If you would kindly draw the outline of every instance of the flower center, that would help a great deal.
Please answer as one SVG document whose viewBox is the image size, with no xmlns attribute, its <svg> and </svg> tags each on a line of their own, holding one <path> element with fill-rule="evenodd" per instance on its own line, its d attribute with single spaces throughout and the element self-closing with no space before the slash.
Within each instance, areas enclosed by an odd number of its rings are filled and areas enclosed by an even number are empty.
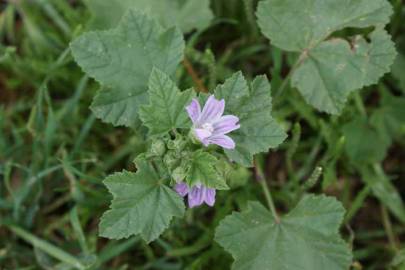
<svg viewBox="0 0 405 270">
<path fill-rule="evenodd" d="M 214 129 L 213 125 L 210 123 L 205 123 L 202 125 L 202 129 L 206 130 L 207 131 L 211 134 L 213 133 Z"/>
</svg>

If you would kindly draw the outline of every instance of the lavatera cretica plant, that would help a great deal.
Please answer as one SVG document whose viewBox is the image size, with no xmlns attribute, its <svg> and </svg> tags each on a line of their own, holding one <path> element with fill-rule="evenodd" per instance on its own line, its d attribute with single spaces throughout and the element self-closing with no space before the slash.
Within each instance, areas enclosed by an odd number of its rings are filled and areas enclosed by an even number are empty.
<svg viewBox="0 0 405 270">
<path fill-rule="evenodd" d="M 74 58 L 84 71 L 101 83 L 101 88 L 90 107 L 94 113 L 105 122 L 118 126 L 137 127 L 140 120 L 148 130 L 146 136 L 149 147 L 147 151 L 138 155 L 135 160 L 137 172 L 125 171 L 113 174 L 103 181 L 113 196 L 110 210 L 103 214 L 100 224 L 100 236 L 117 239 L 139 234 L 145 241 L 149 242 L 157 238 L 169 224 L 173 216 L 180 217 L 185 213 L 185 201 L 190 208 L 213 206 L 217 196 L 226 196 L 226 192 L 217 195 L 217 191 L 229 189 L 227 173 L 231 163 L 244 167 L 253 167 L 253 155 L 278 146 L 287 137 L 284 131 L 271 115 L 271 99 L 270 84 L 265 76 L 259 76 L 249 83 L 240 72 L 234 74 L 208 94 L 198 93 L 193 89 L 182 91 L 178 88 L 173 80 L 173 74 L 183 59 L 184 43 L 183 34 L 175 27 L 164 29 L 154 20 L 142 13 L 131 10 L 123 18 L 117 28 L 111 30 L 85 33 L 75 40 L 71 46 Z M 134 132 L 143 132 L 138 127 Z"/>
<path fill-rule="evenodd" d="M 232 193 L 227 191 L 231 181 L 229 168 L 236 169 L 254 167 L 254 156 L 276 147 L 286 139 L 286 133 L 271 115 L 272 105 L 270 84 L 265 76 L 259 76 L 248 82 L 240 72 L 235 73 L 208 93 L 197 93 L 194 89 L 180 90 L 175 83 L 175 73 L 183 59 L 185 44 L 182 32 L 176 27 L 163 27 L 155 20 L 141 12 L 130 10 L 123 17 L 117 27 L 109 30 L 87 32 L 76 39 L 71 45 L 72 55 L 84 72 L 97 81 L 101 86 L 91 105 L 92 112 L 105 123 L 132 128 L 142 137 L 146 138 L 147 150 L 135 157 L 136 172 L 124 171 L 112 174 L 103 181 L 113 197 L 110 208 L 102 217 L 99 226 L 101 236 L 117 240 L 137 234 L 148 243 L 159 237 L 168 226 L 173 217 L 183 217 L 186 208 L 209 207 Z M 318 110 L 333 114 L 340 114 L 351 91 L 374 83 L 387 71 L 396 54 L 389 36 L 383 29 L 391 13 L 391 6 L 384 0 L 335 1 L 313 0 L 267 0 L 259 2 L 257 13 L 259 27 L 264 35 L 272 40 L 272 44 L 286 51 L 300 54 L 294 66 L 291 81 L 307 102 Z M 216 230 L 215 240 L 235 258 L 233 269 L 345 270 L 349 268 L 352 259 L 351 250 L 338 233 L 344 214 L 344 207 L 335 198 L 319 195 L 302 196 L 296 206 L 283 216 L 278 216 L 266 184 L 261 180 L 268 209 L 258 202 L 249 202 L 243 211 L 230 214 L 222 220 Z M 359 35 L 350 42 L 341 38 L 329 39 L 331 34 L 346 27 L 374 28 L 368 39 Z M 259 176 L 263 174 L 258 166 L 255 171 Z"/>
</svg>

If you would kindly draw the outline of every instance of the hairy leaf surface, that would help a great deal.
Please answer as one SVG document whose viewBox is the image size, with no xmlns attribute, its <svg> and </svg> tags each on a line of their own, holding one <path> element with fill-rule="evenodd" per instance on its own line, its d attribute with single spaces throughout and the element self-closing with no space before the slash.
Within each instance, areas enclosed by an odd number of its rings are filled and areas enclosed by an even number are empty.
<svg viewBox="0 0 405 270">
<path fill-rule="evenodd" d="M 272 118 L 271 113 L 272 106 L 271 99 L 270 84 L 265 76 L 257 76 L 249 86 L 242 74 L 239 71 L 214 90 L 216 98 L 224 98 L 226 103 L 225 110 L 227 113 L 239 116 L 241 128 L 229 134 L 235 141 L 236 145 L 235 149 L 225 151 L 228 157 L 238 163 L 245 166 L 252 166 L 253 160 L 253 155 L 262 152 L 266 152 L 270 148 L 275 148 L 287 138 L 285 133 L 281 126 Z"/>
<path fill-rule="evenodd" d="M 192 97 L 195 95 L 192 89 L 182 92 L 177 87 L 173 81 L 171 80 L 169 76 L 157 69 L 153 69 L 149 81 L 149 87 L 150 105 L 141 107 L 140 112 L 140 117 L 145 125 L 149 128 L 151 135 L 163 134 L 175 128 L 186 128 L 191 126 L 191 123 L 185 109 L 190 102 Z"/>
<path fill-rule="evenodd" d="M 153 67 L 158 68 L 167 74 L 172 75 L 183 57 L 184 43 L 182 34 L 176 27 L 164 31 L 157 22 L 145 15 L 134 11 L 129 11 L 123 18 L 118 27 L 112 30 L 91 32 L 85 33 L 74 41 L 71 45 L 73 55 L 76 61 L 86 73 L 98 81 L 103 87 L 96 96 L 91 107 L 96 116 L 106 122 L 118 125 L 132 126 L 138 121 L 138 111 L 140 106 L 148 102 L 147 83 Z"/>
<path fill-rule="evenodd" d="M 169 27 L 177 25 L 184 33 L 194 29 L 203 29 L 208 26 L 213 16 L 213 15 L 209 7 L 209 0 L 189 0 L 185 1 L 177 0 L 96 0 L 86 0 L 88 5 L 93 14 L 92 26 L 96 28 L 107 29 L 116 26 L 118 22 L 125 12 L 130 9 L 135 9 L 146 13 L 158 19 L 161 24 L 166 27 Z"/>
<path fill-rule="evenodd" d="M 228 186 L 226 184 L 225 179 L 222 178 L 215 167 L 218 161 L 216 157 L 208 153 L 201 150 L 198 150 L 192 154 L 192 156 L 188 164 L 186 180 L 189 186 L 193 186 L 197 184 L 202 184 L 207 187 L 211 188 L 220 189 L 228 189 Z"/>
<path fill-rule="evenodd" d="M 134 173 L 125 171 L 111 175 L 104 180 L 104 183 L 113 196 L 110 210 L 106 211 L 102 217 L 99 227 L 101 236 L 113 239 L 117 239 L 126 238 L 132 235 L 139 235 L 147 242 L 154 241 L 168 226 L 173 216 L 182 217 L 185 209 L 183 199 L 175 192 L 160 181 L 159 177 L 152 167 L 144 160 L 137 159 L 138 172 Z"/>
<path fill-rule="evenodd" d="M 393 10 L 387 0 L 326 1 L 322 0 L 267 0 L 260 2 L 257 12 L 258 21 L 263 34 L 271 40 L 272 44 L 287 51 L 301 53 L 297 68 L 292 76 L 292 85 L 298 89 L 306 101 L 319 110 L 333 114 L 339 114 L 342 110 L 350 92 L 375 83 L 388 71 L 395 58 L 396 53 L 394 45 L 389 36 L 382 28 L 389 20 Z M 370 43 L 362 36 L 356 36 L 350 41 L 340 38 L 328 38 L 335 32 L 348 27 L 361 28 L 372 27 L 377 28 L 369 35 Z"/>
<path fill-rule="evenodd" d="M 250 202 L 247 209 L 239 213 L 235 212 L 223 220 L 217 228 L 215 238 L 218 243 L 231 253 L 235 260 L 232 269 L 238 270 L 245 269 L 257 269 L 278 270 L 282 269 L 295 270 L 347 270 L 351 262 L 351 252 L 348 246 L 339 236 L 338 229 L 343 219 L 344 207 L 332 197 L 310 195 L 301 200 L 291 212 L 282 218 L 280 223 L 276 222 L 271 213 L 258 202 Z"/>
</svg>

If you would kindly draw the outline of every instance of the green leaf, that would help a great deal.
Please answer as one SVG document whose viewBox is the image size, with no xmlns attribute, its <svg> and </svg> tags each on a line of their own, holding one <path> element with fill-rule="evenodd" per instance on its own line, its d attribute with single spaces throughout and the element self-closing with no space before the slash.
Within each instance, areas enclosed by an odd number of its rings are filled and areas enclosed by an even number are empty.
<svg viewBox="0 0 405 270">
<path fill-rule="evenodd" d="M 351 45 L 346 41 L 341 39 L 333 39 L 323 42 L 311 50 L 308 57 L 296 71 L 292 77 L 292 85 L 298 88 L 306 101 L 313 106 L 320 110 L 333 114 L 339 114 L 343 108 L 349 94 L 354 90 L 376 83 L 383 74 L 389 71 L 389 68 L 395 56 L 395 48 L 388 35 L 384 30 L 376 30 L 370 36 L 371 41 L 369 44 L 363 37 L 358 37 L 353 41 Z"/>
<path fill-rule="evenodd" d="M 222 178 L 215 167 L 218 161 L 216 157 L 202 150 L 198 150 L 192 154 L 191 159 L 187 162 L 186 177 L 186 181 L 189 186 L 193 186 L 197 184 L 202 184 L 207 187 L 221 190 L 228 189 L 224 178 Z"/>
<path fill-rule="evenodd" d="M 342 130 L 344 135 L 346 139 L 345 150 L 351 162 L 355 165 L 360 165 L 369 164 L 382 161 L 385 158 L 388 146 L 387 141 L 378 133 L 376 129 L 371 126 L 368 122 L 368 120 L 362 117 L 357 117 L 352 121 L 343 126 Z"/>
<path fill-rule="evenodd" d="M 181 32 L 175 28 L 164 31 L 156 22 L 147 16 L 134 11 L 129 11 L 124 17 L 116 29 L 105 31 L 88 32 L 76 39 L 71 45 L 72 52 L 76 61 L 87 74 L 97 80 L 103 87 L 96 96 L 91 107 L 96 116 L 106 122 L 118 125 L 133 126 L 138 120 L 138 113 L 139 107 L 148 101 L 147 83 L 153 67 L 158 68 L 167 74 L 172 75 L 183 57 L 184 41 Z"/>
<path fill-rule="evenodd" d="M 387 0 L 334 1 L 314 0 L 303 1 L 299 0 L 267 0 L 260 2 L 257 10 L 258 22 L 264 35 L 270 39 L 272 44 L 287 51 L 297 52 L 301 54 L 297 67 L 292 76 L 292 85 L 298 89 L 306 101 L 319 110 L 333 114 L 339 114 L 343 107 L 350 92 L 375 83 L 388 71 L 395 58 L 396 53 L 394 45 L 389 36 L 382 28 L 389 21 L 389 17 L 392 13 L 392 9 Z M 341 38 L 328 38 L 335 32 L 348 27 L 363 28 L 372 26 L 377 28 L 369 35 L 370 43 L 362 36 L 355 36 L 350 42 Z"/>
<path fill-rule="evenodd" d="M 134 173 L 126 171 L 114 174 L 106 178 L 104 182 L 108 189 L 113 195 L 113 199 L 111 205 L 111 209 L 105 212 L 102 217 L 99 227 L 101 236 L 113 239 L 117 239 L 126 238 L 132 235 L 140 235 L 145 241 L 150 242 L 157 238 L 168 226 L 173 216 L 182 217 L 185 209 L 183 200 L 178 194 L 168 187 L 163 184 L 154 169 L 144 160 L 138 159 L 137 162 L 138 171 Z"/>
<path fill-rule="evenodd" d="M 141 107 L 139 114 L 141 119 L 149 129 L 151 135 L 163 134 L 175 128 L 189 128 L 191 124 L 185 108 L 191 101 L 191 98 L 195 95 L 192 89 L 182 92 L 177 87 L 170 77 L 158 69 L 153 69 L 149 81 L 149 93 L 150 105 Z"/>
<path fill-rule="evenodd" d="M 364 28 L 372 26 L 387 24 L 392 13 L 392 8 L 388 1 L 384 0 L 376 0 L 338 1 L 310 0 L 303 1 L 299 0 L 266 0 L 259 3 L 257 14 L 259 26 L 266 37 L 270 38 L 273 45 L 288 51 L 301 51 L 315 46 L 327 38 L 334 32 L 348 27 L 359 28 Z"/>
<path fill-rule="evenodd" d="M 229 134 L 234 140 L 236 144 L 235 149 L 225 151 L 226 155 L 232 160 L 244 166 L 248 167 L 253 165 L 253 155 L 262 152 L 266 152 L 270 148 L 275 148 L 286 139 L 286 134 L 280 125 L 272 118 L 271 113 L 272 106 L 271 99 L 270 84 L 265 76 L 257 76 L 249 86 L 241 72 L 236 73 L 223 84 L 216 88 L 215 93 L 216 98 L 225 98 L 225 112 L 239 117 L 241 128 Z"/>
<path fill-rule="evenodd" d="M 120 19 L 127 10 L 134 9 L 144 12 L 159 20 L 162 25 L 166 27 L 170 27 L 176 25 L 184 32 L 188 32 L 194 29 L 202 30 L 208 26 L 213 17 L 212 13 L 209 6 L 210 4 L 209 0 L 189 0 L 185 1 L 179 0 L 110 0 L 86 0 L 89 8 L 93 14 L 92 26 L 95 28 L 104 29 L 115 27 Z"/>
<path fill-rule="evenodd" d="M 344 209 L 340 202 L 331 197 L 310 195 L 301 200 L 297 206 L 278 223 L 274 219 L 271 213 L 258 202 L 250 202 L 247 209 L 239 213 L 235 212 L 221 221 L 216 231 L 215 240 L 229 252 L 231 253 L 235 260 L 232 269 L 257 269 L 278 270 L 282 269 L 295 270 L 345 270 L 349 269 L 352 257 L 349 247 L 339 236 L 338 229 L 343 219 Z"/>
</svg>

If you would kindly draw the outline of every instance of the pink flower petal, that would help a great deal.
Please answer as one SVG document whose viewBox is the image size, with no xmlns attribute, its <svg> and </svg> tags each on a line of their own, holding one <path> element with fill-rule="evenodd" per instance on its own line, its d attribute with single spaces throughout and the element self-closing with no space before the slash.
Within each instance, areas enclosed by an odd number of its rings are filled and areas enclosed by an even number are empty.
<svg viewBox="0 0 405 270">
<path fill-rule="evenodd" d="M 188 203 L 190 208 L 192 208 L 201 205 L 204 201 L 204 193 L 202 187 L 194 186 L 191 190 L 188 195 Z"/>
<path fill-rule="evenodd" d="M 225 100 L 217 100 L 214 95 L 210 95 L 207 100 L 202 111 L 199 103 L 197 99 L 193 99 L 191 103 L 186 108 L 189 116 L 193 122 L 193 132 L 195 136 L 204 146 L 208 146 L 210 144 L 216 144 L 226 149 L 235 149 L 235 142 L 229 137 L 224 135 L 230 132 L 240 128 L 239 120 L 238 116 L 230 115 L 223 116 L 225 105 Z"/>
<path fill-rule="evenodd" d="M 232 131 L 240 128 L 240 125 L 238 124 L 239 120 L 239 118 L 235 116 L 231 115 L 227 115 L 219 118 L 213 125 L 214 130 L 213 133 L 214 137 L 215 135 L 226 134 Z"/>
<path fill-rule="evenodd" d="M 225 149 L 234 149 L 235 147 L 235 143 L 232 138 L 228 137 L 230 136 L 219 134 L 221 135 L 218 135 L 212 136 L 207 139 L 209 144 L 215 144 L 220 146 L 224 148 Z"/>
<path fill-rule="evenodd" d="M 176 184 L 174 188 L 174 189 L 179 195 L 183 197 L 187 195 L 189 191 L 189 189 L 186 183 L 182 182 L 177 184 Z"/>
<path fill-rule="evenodd" d="M 215 200 L 216 190 L 212 188 L 205 188 L 205 196 L 204 201 L 207 205 L 212 206 L 215 204 Z"/>
<path fill-rule="evenodd" d="M 190 118 L 194 124 L 197 122 L 199 117 L 200 117 L 201 113 L 201 108 L 199 103 L 197 99 L 194 98 L 190 104 L 186 107 L 186 109 Z"/>
<path fill-rule="evenodd" d="M 219 100 L 215 99 L 214 95 L 211 95 L 207 100 L 205 104 L 199 119 L 198 118 L 198 122 L 200 125 L 204 123 L 213 122 L 220 118 L 222 115 L 224 111 L 225 105 L 225 101 L 223 100 Z"/>
<path fill-rule="evenodd" d="M 204 144 L 206 144 L 206 139 L 210 137 L 213 134 L 207 130 L 203 129 L 194 129 L 195 136 L 196 136 L 198 140 Z"/>
</svg>

